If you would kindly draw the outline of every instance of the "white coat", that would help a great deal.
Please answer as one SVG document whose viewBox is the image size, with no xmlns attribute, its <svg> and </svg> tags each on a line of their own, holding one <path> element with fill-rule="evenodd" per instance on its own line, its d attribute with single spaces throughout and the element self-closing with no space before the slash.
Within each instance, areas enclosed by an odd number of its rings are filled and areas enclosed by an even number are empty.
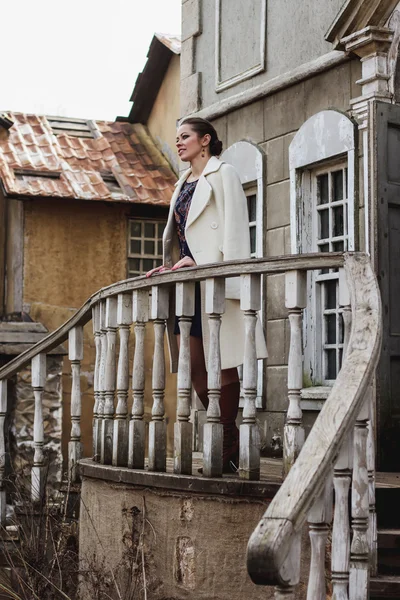
<svg viewBox="0 0 400 600">
<path fill-rule="evenodd" d="M 250 242 L 247 200 L 242 187 L 239 176 L 234 167 L 215 157 L 211 157 L 198 181 L 192 200 L 187 219 L 185 235 L 188 246 L 197 265 L 233 260 L 250 258 Z M 243 362 L 245 331 L 243 314 L 240 308 L 240 277 L 226 279 L 226 305 L 221 324 L 221 368 L 225 369 L 240 366 Z M 183 184 L 191 172 L 189 168 L 176 183 L 176 188 L 171 200 L 169 214 L 163 237 L 163 263 L 171 268 L 179 259 L 179 246 L 174 215 L 174 207 Z M 176 338 L 173 331 L 175 317 L 172 313 L 167 325 L 172 373 L 177 371 L 178 348 Z M 201 285 L 202 328 L 205 357 L 207 366 L 209 335 L 207 316 L 204 311 L 205 286 L 203 281 Z M 267 358 L 267 350 L 261 326 L 258 320 L 256 334 L 257 358 Z"/>
</svg>

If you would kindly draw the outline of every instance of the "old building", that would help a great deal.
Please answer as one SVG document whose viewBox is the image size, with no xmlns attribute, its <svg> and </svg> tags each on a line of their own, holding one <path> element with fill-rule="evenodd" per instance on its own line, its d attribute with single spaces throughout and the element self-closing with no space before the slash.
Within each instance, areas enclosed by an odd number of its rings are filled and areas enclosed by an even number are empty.
<svg viewBox="0 0 400 600">
<path fill-rule="evenodd" d="M 3 363 L 42 337 L 44 332 L 54 330 L 73 314 L 89 296 L 101 287 L 129 277 L 136 276 L 161 263 L 161 238 L 171 193 L 176 177 L 144 126 L 140 124 L 101 122 L 7 113 L 8 128 L 1 129 L 0 144 L 0 172 L 1 240 L 0 255 L 1 319 L 22 321 L 16 324 L 4 323 L 0 339 Z M 69 415 L 71 379 L 69 366 L 58 359 L 49 372 L 46 411 L 54 412 L 57 422 L 46 426 L 46 436 L 57 432 L 59 460 L 62 429 L 62 456 L 66 459 L 71 424 Z M 89 327 L 85 332 L 85 365 L 81 383 L 84 398 L 82 418 L 83 440 L 86 455 L 92 455 L 93 363 L 93 334 Z M 33 396 L 27 397 L 24 391 L 24 381 L 31 381 L 27 372 L 17 383 L 19 398 L 17 405 L 17 439 L 26 439 L 31 436 L 33 423 Z"/>
<path fill-rule="evenodd" d="M 139 123 L 146 125 L 155 143 L 167 159 L 174 171 L 178 172 L 178 158 L 175 144 L 176 134 L 176 124 L 181 114 L 180 109 L 180 51 L 181 47 L 180 36 L 156 33 L 150 45 L 147 56 L 147 60 L 143 72 L 139 74 L 130 99 L 133 103 L 131 110 L 128 117 L 118 117 L 117 121 L 127 121 L 131 123 Z"/>
<path fill-rule="evenodd" d="M 391 316 L 392 300 L 397 293 L 395 204 L 379 191 L 386 187 L 386 177 L 397 182 L 394 163 L 389 162 L 390 175 L 385 174 L 385 161 L 396 156 L 397 129 L 385 126 L 384 121 L 397 122 L 399 11 L 395 1 L 378 1 L 366 4 L 360 1 L 303 2 L 268 3 L 260 0 L 243 3 L 239 1 L 184 0 L 181 69 L 181 115 L 194 114 L 211 119 L 224 143 L 223 159 L 233 163 L 239 171 L 249 200 L 254 255 L 268 257 L 292 253 L 364 250 L 370 253 L 381 281 L 381 291 L 386 313 L 384 326 L 386 338 L 377 381 L 377 423 L 379 464 L 382 468 L 391 469 L 399 431 L 395 398 L 392 391 L 398 389 L 395 313 Z M 335 381 L 342 360 L 343 330 L 337 294 L 337 272 L 326 272 L 309 281 L 309 293 L 313 309 L 307 310 L 305 330 L 304 388 L 301 396 L 305 423 L 312 422 Z M 266 422 L 267 446 L 282 433 L 287 401 L 285 390 L 287 377 L 288 329 L 282 276 L 272 276 L 265 280 L 263 318 L 266 325 L 270 355 L 264 369 L 259 419 Z"/>
<path fill-rule="evenodd" d="M 96 568 L 109 568 L 123 591 L 140 588 L 156 600 L 269 598 L 362 600 L 400 597 L 400 584 L 392 551 L 397 545 L 399 475 L 383 473 L 398 466 L 398 294 L 399 72 L 400 8 L 396 0 L 320 0 L 268 2 L 264 0 L 182 0 L 181 114 L 208 117 L 216 127 L 225 146 L 222 158 L 237 167 L 248 199 L 252 260 L 162 274 L 151 281 L 130 279 L 97 291 L 68 324 L 0 370 L 0 406 L 5 412 L 7 380 L 32 360 L 36 406 L 40 406 L 45 368 L 43 355 L 69 338 L 70 359 L 75 363 L 71 409 L 75 427 L 70 444 L 70 464 L 75 482 L 78 459 L 82 485 L 80 556 L 84 566 L 96 547 Z M 218 413 L 220 378 L 218 326 L 224 309 L 224 279 L 241 275 L 241 305 L 247 324 L 243 368 L 243 407 L 238 474 L 231 477 L 222 474 L 222 436 Z M 210 403 L 207 415 L 190 414 L 189 320 L 194 304 L 194 281 L 207 279 L 207 303 L 215 364 L 210 364 Z M 97 348 L 94 376 L 96 401 L 104 401 L 104 410 L 94 414 L 95 443 L 100 450 L 98 460 L 81 459 L 79 370 L 82 360 L 82 328 L 92 320 Z M 176 313 L 182 322 L 173 461 L 167 459 L 166 420 L 169 394 L 166 388 L 164 338 L 169 286 L 176 285 Z M 144 399 L 149 383 L 145 338 L 147 330 L 154 330 L 154 352 L 151 362 L 152 416 L 147 436 Z M 257 364 L 255 349 L 256 313 L 260 312 L 270 354 L 265 363 Z M 40 434 L 33 439 L 37 459 L 32 470 L 32 498 L 39 498 L 45 463 L 40 453 Z M 203 456 L 192 454 L 192 435 L 205 418 Z M 131 419 L 126 411 L 127 373 L 132 368 L 133 404 Z M 128 355 L 129 329 L 132 324 L 136 343 L 132 362 Z M 5 495 L 0 470 L 0 514 L 4 520 Z M 120 331 L 118 366 L 115 349 L 115 329 Z M 83 597 L 90 599 L 93 593 L 87 585 Z M 263 451 L 284 457 L 259 457 Z M 375 472 L 375 443 L 380 473 Z M 332 523 L 331 541 L 325 554 Z"/>
</svg>

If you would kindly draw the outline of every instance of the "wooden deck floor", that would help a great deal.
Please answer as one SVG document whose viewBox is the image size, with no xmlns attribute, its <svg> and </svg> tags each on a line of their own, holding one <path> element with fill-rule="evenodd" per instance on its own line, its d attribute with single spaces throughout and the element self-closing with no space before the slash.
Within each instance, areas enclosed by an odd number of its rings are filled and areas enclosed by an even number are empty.
<svg viewBox="0 0 400 600">
<path fill-rule="evenodd" d="M 260 480 L 278 483 L 282 481 L 282 459 L 266 458 L 262 457 L 261 460 L 261 471 Z M 400 488 L 400 472 L 396 473 L 382 472 L 376 472 L 376 487 L 383 488 Z M 194 476 L 199 475 L 198 470 L 202 465 L 202 453 L 196 452 L 193 455 L 193 469 L 192 473 Z M 169 458 L 167 461 L 167 472 L 173 472 L 173 459 Z M 224 477 L 231 477 L 235 475 L 224 475 Z"/>
</svg>

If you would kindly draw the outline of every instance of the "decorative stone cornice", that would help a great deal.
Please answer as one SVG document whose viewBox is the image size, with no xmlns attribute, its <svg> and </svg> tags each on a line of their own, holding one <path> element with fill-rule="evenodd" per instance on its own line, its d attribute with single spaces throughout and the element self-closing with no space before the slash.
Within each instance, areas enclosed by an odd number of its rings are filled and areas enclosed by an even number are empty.
<svg viewBox="0 0 400 600">
<path fill-rule="evenodd" d="M 346 52 L 350 52 L 354 53 L 361 58 L 365 58 L 373 54 L 382 53 L 386 54 L 390 47 L 393 37 L 393 31 L 383 27 L 369 26 L 361 30 L 353 33 L 341 39 L 340 41 Z"/>
<path fill-rule="evenodd" d="M 340 40 L 346 52 L 355 54 L 360 58 L 362 67 L 362 78 L 356 82 L 362 87 L 362 95 L 358 98 L 353 99 L 351 103 L 353 116 L 356 118 L 361 128 L 366 126 L 368 115 L 368 101 L 372 99 L 377 99 L 390 102 L 391 96 L 388 83 L 390 78 L 388 71 L 388 54 L 393 38 L 393 31 L 383 27 L 369 26 L 361 30 L 353 33 Z"/>
</svg>

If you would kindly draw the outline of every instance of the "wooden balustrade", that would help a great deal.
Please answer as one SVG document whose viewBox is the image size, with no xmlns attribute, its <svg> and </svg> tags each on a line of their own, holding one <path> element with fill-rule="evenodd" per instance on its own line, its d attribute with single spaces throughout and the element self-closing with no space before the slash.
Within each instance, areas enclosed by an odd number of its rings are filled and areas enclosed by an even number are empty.
<svg viewBox="0 0 400 600">
<path fill-rule="evenodd" d="M 100 419 L 99 418 L 100 392 L 100 373 L 101 351 L 100 311 L 100 304 L 96 303 L 92 309 L 92 320 L 95 350 L 94 381 L 93 385 L 94 395 L 93 422 L 93 460 L 99 460 L 98 449 L 98 440 L 100 439 L 99 428 Z"/>
<path fill-rule="evenodd" d="M 99 389 L 98 394 L 99 398 L 97 415 L 98 423 L 97 446 L 95 455 L 100 462 L 103 458 L 102 454 L 104 422 L 105 390 L 105 380 L 106 364 L 107 348 L 106 325 L 106 301 L 101 301 L 99 307 L 99 317 L 100 339 L 100 357 L 99 372 L 98 387 Z"/>
<path fill-rule="evenodd" d="M 369 596 L 369 544 L 368 535 L 369 513 L 369 487 L 367 463 L 367 444 L 369 409 L 369 403 L 365 402 L 357 418 L 354 429 L 353 479 L 351 493 L 352 540 L 350 550 L 350 563 L 349 594 L 350 600 L 367 600 Z"/>
<path fill-rule="evenodd" d="M 301 392 L 303 385 L 303 363 L 302 358 L 303 354 L 302 339 L 302 310 L 307 306 L 306 272 L 294 271 L 287 271 L 285 279 L 285 305 L 289 312 L 290 335 L 290 344 L 288 362 L 288 398 L 289 404 L 284 431 L 284 453 L 283 472 L 286 476 L 294 463 L 304 443 L 304 429 L 302 425 Z"/>
<path fill-rule="evenodd" d="M 190 332 L 192 320 L 195 310 L 195 284 L 190 282 L 176 284 L 176 314 L 179 319 L 180 341 L 178 367 L 178 378 L 177 385 L 178 389 L 177 400 L 177 420 L 174 427 L 174 472 L 180 474 L 192 475 L 192 425 L 189 421 L 191 410 L 191 364 L 190 341 Z"/>
<path fill-rule="evenodd" d="M 117 405 L 115 415 L 113 437 L 113 449 L 112 464 L 115 466 L 128 466 L 128 437 L 129 433 L 128 424 L 128 401 L 129 379 L 129 348 L 130 326 L 132 322 L 132 294 L 119 294 L 117 301 L 117 323 L 119 334 L 119 351 L 117 375 Z"/>
<path fill-rule="evenodd" d="M 335 494 L 332 540 L 332 572 L 333 600 L 367 600 L 369 574 L 376 566 L 376 528 L 372 380 L 380 349 L 380 308 L 378 288 L 367 257 L 357 254 L 353 256 L 318 256 L 238 262 L 230 265 L 204 267 L 155 277 L 151 282 L 141 278 L 116 284 L 96 295 L 59 330 L 0 370 L 0 522 L 4 525 L 6 516 L 4 422 L 7 409 L 7 380 L 31 360 L 35 407 L 33 440 L 34 454 L 31 489 L 34 502 L 43 498 L 45 476 L 44 439 L 42 405 L 46 374 L 46 353 L 68 338 L 72 375 L 71 410 L 71 439 L 69 443 L 69 474 L 72 481 L 78 481 L 78 464 L 82 455 L 80 370 L 83 357 L 83 327 L 92 317 L 96 357 L 94 367 L 93 452 L 95 460 L 118 467 L 144 469 L 146 456 L 144 408 L 145 380 L 145 324 L 151 319 L 154 330 L 154 343 L 152 371 L 152 412 L 149 426 L 148 470 L 162 472 L 166 470 L 165 365 L 164 344 L 170 285 L 176 286 L 176 314 L 179 320 L 180 336 L 177 387 L 177 417 L 174 426 L 174 470 L 175 474 L 192 475 L 192 455 L 190 329 L 195 303 L 195 281 L 206 280 L 206 309 L 209 325 L 208 382 L 209 400 L 204 436 L 203 474 L 208 477 L 221 477 L 223 434 L 220 419 L 221 363 L 220 329 L 225 306 L 225 277 L 241 276 L 241 308 L 244 312 L 245 342 L 243 365 L 243 386 L 245 401 L 240 436 L 239 475 L 247 479 L 258 479 L 260 472 L 260 442 L 256 416 L 257 373 L 256 340 L 257 314 L 260 308 L 260 279 L 263 273 L 286 273 L 286 306 L 289 312 L 290 342 L 288 366 L 288 410 L 284 436 L 285 480 L 249 542 L 248 561 L 250 573 L 255 582 L 275 585 L 275 600 L 293 599 L 300 572 L 301 532 L 304 517 L 308 514 L 311 544 L 310 574 L 307 593 L 308 600 L 322 600 L 325 596 L 325 548 L 332 515 L 332 490 Z M 343 365 L 331 393 L 305 443 L 300 398 L 302 382 L 302 312 L 306 305 L 307 269 L 339 268 L 339 298 L 344 324 Z M 135 345 L 132 367 L 133 410 L 128 421 L 129 355 L 130 326 L 134 321 Z M 117 332 L 119 337 L 118 367 L 116 346 Z M 348 508 L 351 490 L 351 516 Z M 152 292 L 149 312 L 149 288 Z M 115 394 L 117 403 L 114 415 Z"/>
<path fill-rule="evenodd" d="M 221 358 L 220 339 L 221 317 L 225 310 L 225 279 L 206 279 L 206 294 L 205 311 L 208 315 L 209 333 L 208 374 L 208 395 L 209 403 L 207 411 L 207 421 L 204 427 L 203 440 L 203 474 L 208 477 L 222 477 L 223 459 L 223 427 L 220 420 L 221 370 Z"/>
<path fill-rule="evenodd" d="M 78 479 L 78 463 L 82 456 L 81 429 L 81 388 L 80 383 L 81 361 L 83 358 L 83 327 L 78 326 L 71 329 L 69 333 L 69 359 L 71 363 L 72 378 L 71 397 L 71 436 L 68 447 L 69 463 L 69 475 L 70 479 L 74 484 Z"/>
<path fill-rule="evenodd" d="M 144 410 L 145 370 L 145 328 L 149 318 L 149 292 L 146 290 L 139 290 L 133 292 L 133 320 L 135 323 L 135 345 L 132 380 L 133 399 L 131 421 L 129 427 L 128 467 L 138 469 L 143 469 L 145 460 L 145 433 Z"/>
<path fill-rule="evenodd" d="M 244 311 L 245 329 L 245 338 L 243 372 L 243 393 L 244 397 L 243 422 L 240 426 L 240 439 L 239 472 L 241 478 L 252 480 L 260 478 L 260 433 L 256 421 L 256 406 L 258 365 L 256 351 L 256 332 L 257 314 L 261 307 L 261 275 L 241 275 L 240 307 Z"/>
<path fill-rule="evenodd" d="M 7 412 L 8 397 L 7 380 L 1 380 L 0 383 L 0 526 L 5 526 L 6 520 L 6 501 L 5 478 L 6 456 L 6 443 L 5 420 Z"/>
<path fill-rule="evenodd" d="M 155 286 L 152 288 L 151 309 L 151 319 L 153 320 L 154 332 L 154 344 L 153 365 L 152 382 L 153 396 L 152 419 L 149 426 L 149 453 L 148 466 L 150 471 L 155 471 L 162 472 L 166 471 L 166 423 L 164 419 L 165 411 L 164 404 L 165 382 L 165 355 L 164 350 L 165 322 L 168 317 L 169 311 L 169 289 Z"/>
<path fill-rule="evenodd" d="M 368 259 L 360 255 L 346 257 L 345 272 L 339 271 L 339 302 L 342 307 L 344 327 L 343 363 L 332 390 L 306 440 L 283 483 L 251 537 L 248 546 L 248 571 L 254 582 L 266 585 L 278 584 L 275 598 L 285 598 L 293 594 L 293 585 L 289 578 L 296 579 L 296 569 L 291 563 L 293 556 L 293 544 L 301 529 L 305 512 L 309 514 L 312 553 L 307 598 L 319 600 L 326 597 L 325 580 L 324 548 L 330 520 L 330 507 L 322 497 L 315 503 L 315 496 L 326 485 L 326 493 L 331 494 L 330 479 L 334 463 L 333 483 L 335 491 L 335 506 L 332 536 L 332 579 L 334 600 L 367 600 L 369 592 L 369 574 L 374 551 L 371 541 L 375 534 L 373 530 L 374 496 L 370 491 L 373 484 L 374 461 L 372 444 L 368 443 L 370 400 L 371 383 L 379 357 L 381 340 L 381 309 L 378 285 Z M 291 330 L 294 340 L 290 350 L 297 349 L 296 377 L 290 378 L 290 357 L 289 362 L 289 389 L 295 392 L 289 395 L 295 398 L 293 405 L 298 412 L 290 425 L 299 428 L 301 416 L 299 403 L 301 342 L 301 330 L 300 319 L 292 319 Z M 298 312 L 305 305 L 304 293 L 300 293 L 287 307 Z M 302 289 L 297 274 L 286 275 L 287 286 L 292 276 L 293 288 Z M 349 511 L 349 494 L 351 484 L 351 517 L 352 537 L 350 545 Z M 296 436 L 290 435 L 285 440 L 293 440 Z M 293 443 L 288 451 L 295 449 Z M 296 558 L 300 560 L 300 550 Z"/>
<path fill-rule="evenodd" d="M 311 546 L 311 556 L 309 578 L 307 592 L 307 600 L 326 600 L 327 595 L 325 569 L 325 555 L 326 545 L 332 519 L 332 507 L 333 501 L 332 482 L 330 476 L 322 492 L 315 502 L 308 515 L 309 531 Z"/>
<path fill-rule="evenodd" d="M 368 479 L 369 501 L 369 514 L 368 537 L 370 552 L 370 576 L 377 576 L 378 565 L 377 563 L 378 557 L 378 543 L 377 520 L 375 501 L 375 414 L 375 410 L 373 389 L 371 385 L 368 393 L 369 413 L 367 445 L 367 461 Z"/>
<path fill-rule="evenodd" d="M 43 499 L 45 480 L 45 469 L 44 452 L 43 448 L 44 444 L 43 403 L 43 396 L 46 377 L 46 356 L 43 352 L 33 358 L 31 364 L 32 387 L 33 389 L 35 406 L 34 411 L 34 432 L 33 436 L 34 448 L 34 453 L 33 464 L 31 472 L 31 498 L 35 503 Z"/>
<path fill-rule="evenodd" d="M 106 312 L 105 316 L 106 338 L 106 358 L 105 367 L 104 386 L 105 390 L 104 395 L 103 425 L 102 429 L 101 450 L 101 462 L 104 464 L 112 464 L 114 422 L 113 424 L 114 412 L 114 401 L 116 382 L 116 347 L 117 325 L 117 297 L 111 297 L 106 299 Z"/>
<path fill-rule="evenodd" d="M 350 553 L 350 526 L 349 503 L 349 493 L 352 476 L 352 436 L 348 435 L 342 446 L 337 460 L 334 467 L 334 473 L 333 482 L 335 494 L 335 500 L 334 515 L 332 535 L 332 553 L 331 562 L 333 595 L 331 600 L 348 600 L 349 569 Z"/>
</svg>

